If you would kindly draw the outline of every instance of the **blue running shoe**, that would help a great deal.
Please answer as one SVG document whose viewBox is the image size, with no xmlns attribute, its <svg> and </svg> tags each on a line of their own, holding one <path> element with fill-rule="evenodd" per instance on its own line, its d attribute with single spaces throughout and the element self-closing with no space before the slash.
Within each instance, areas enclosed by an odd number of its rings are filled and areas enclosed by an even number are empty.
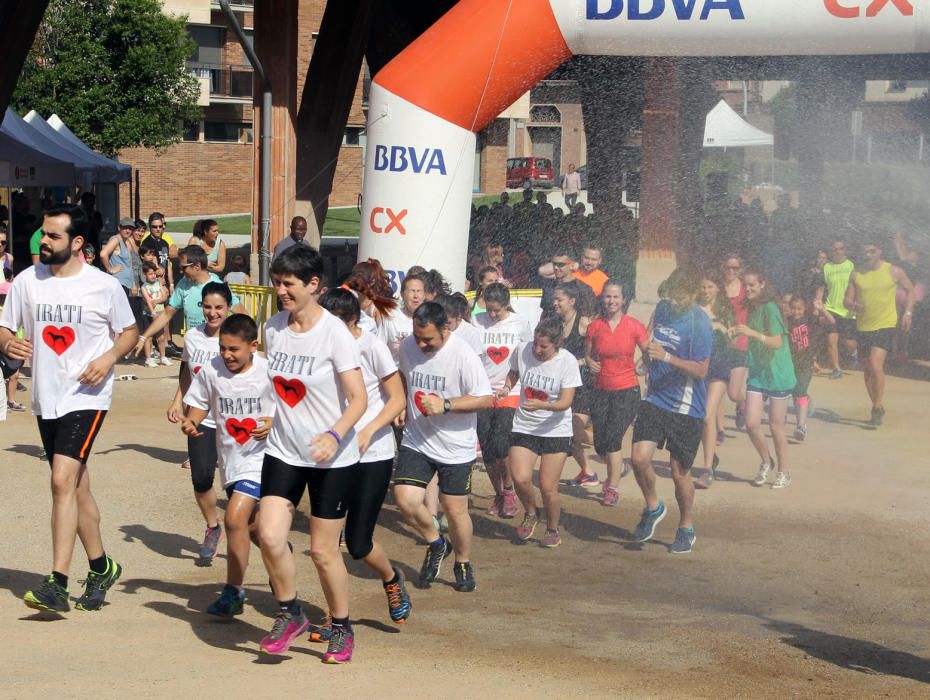
<svg viewBox="0 0 930 700">
<path fill-rule="evenodd" d="M 676 536 L 674 541 L 669 550 L 673 554 L 681 554 L 690 553 L 696 540 L 695 532 L 693 528 L 678 528 L 676 531 Z"/>
<path fill-rule="evenodd" d="M 207 608 L 207 613 L 213 615 L 221 617 L 231 617 L 242 614 L 243 610 L 243 604 L 245 597 L 245 593 L 233 586 L 227 584 L 224 587 L 219 598 Z"/>
<path fill-rule="evenodd" d="M 667 516 L 667 509 L 661 499 L 657 508 L 653 511 L 644 508 L 639 523 L 634 531 L 632 538 L 634 542 L 645 542 L 651 539 L 654 535 L 657 525 Z"/>
</svg>

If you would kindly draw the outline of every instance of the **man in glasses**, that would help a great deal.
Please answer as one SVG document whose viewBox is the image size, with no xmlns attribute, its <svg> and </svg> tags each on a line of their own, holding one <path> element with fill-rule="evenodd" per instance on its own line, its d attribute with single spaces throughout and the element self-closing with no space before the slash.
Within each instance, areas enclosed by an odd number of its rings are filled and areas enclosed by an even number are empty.
<svg viewBox="0 0 930 700">
<path fill-rule="evenodd" d="M 855 268 L 854 263 L 847 257 L 845 241 L 838 239 L 831 244 L 831 261 L 824 265 L 822 283 L 817 290 L 814 305 L 817 311 L 823 310 L 830 313 L 837 321 L 828 334 L 828 348 L 832 371 L 831 379 L 839 379 L 843 376 L 840 363 L 839 340 L 842 335 L 847 353 L 850 357 L 855 358 L 857 352 L 855 315 L 844 303 L 851 276 Z"/>
<path fill-rule="evenodd" d="M 170 259 L 177 257 L 177 249 L 172 239 L 165 233 L 166 223 L 164 215 L 159 212 L 153 212 L 148 219 L 148 225 L 149 233 L 143 238 L 140 248 L 140 252 L 150 249 L 155 251 L 160 265 L 165 272 L 165 276 L 169 289 L 169 293 L 173 293 L 175 286 L 174 281 L 173 266 L 169 263 Z"/>
</svg>

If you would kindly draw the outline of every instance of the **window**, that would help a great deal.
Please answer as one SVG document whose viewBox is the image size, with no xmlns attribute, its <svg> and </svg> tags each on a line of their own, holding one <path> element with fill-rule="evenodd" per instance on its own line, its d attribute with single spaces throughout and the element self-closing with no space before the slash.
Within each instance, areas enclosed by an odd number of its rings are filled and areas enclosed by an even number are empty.
<svg viewBox="0 0 930 700">
<path fill-rule="evenodd" d="M 345 130 L 342 145 L 347 146 L 363 146 L 365 141 L 364 129 L 360 127 L 347 127 Z"/>
<path fill-rule="evenodd" d="M 888 93 L 900 93 L 905 92 L 908 86 L 908 82 L 904 80 L 894 80 L 888 82 Z"/>
<path fill-rule="evenodd" d="M 197 121 L 195 122 L 186 122 L 183 126 L 183 140 L 186 141 L 195 142 L 200 141 L 201 131 L 201 122 Z"/>
<path fill-rule="evenodd" d="M 202 64 L 215 65 L 223 63 L 222 54 L 225 30 L 221 27 L 189 25 L 187 29 L 190 37 L 198 45 L 188 61 L 193 64 Z"/>
<path fill-rule="evenodd" d="M 212 142 L 223 142 L 252 143 L 252 128 L 250 124 L 241 122 L 204 121 L 204 140 Z"/>
</svg>

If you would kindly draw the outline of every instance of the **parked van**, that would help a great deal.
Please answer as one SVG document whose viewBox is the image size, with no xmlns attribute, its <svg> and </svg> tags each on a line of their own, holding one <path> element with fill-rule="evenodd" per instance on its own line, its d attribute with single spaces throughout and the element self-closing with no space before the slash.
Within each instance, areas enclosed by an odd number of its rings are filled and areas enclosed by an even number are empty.
<svg viewBox="0 0 930 700">
<path fill-rule="evenodd" d="M 535 187 L 550 188 L 554 187 L 552 163 L 550 159 L 539 157 L 521 157 L 507 159 L 506 186 L 510 188 L 530 188 Z"/>
</svg>

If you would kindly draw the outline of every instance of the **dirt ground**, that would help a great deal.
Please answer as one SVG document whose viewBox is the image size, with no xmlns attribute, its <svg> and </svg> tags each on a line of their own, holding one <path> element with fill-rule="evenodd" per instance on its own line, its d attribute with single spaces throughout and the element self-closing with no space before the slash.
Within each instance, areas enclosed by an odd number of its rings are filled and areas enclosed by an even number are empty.
<svg viewBox="0 0 930 700">
<path fill-rule="evenodd" d="M 331 668 L 320 663 L 323 649 L 302 637 L 283 658 L 262 658 L 257 645 L 270 626 L 274 606 L 257 549 L 247 579 L 246 613 L 232 622 L 216 621 L 202 612 L 219 592 L 225 572 L 224 557 L 205 569 L 193 565 L 203 526 L 193 501 L 181 433 L 164 420 L 176 370 L 119 367 L 141 380 L 116 384 L 114 405 L 96 445 L 91 470 L 108 551 L 124 565 L 124 574 L 100 613 L 74 611 L 62 618 L 33 615 L 20 598 L 50 567 L 48 467 L 38 456 L 36 424 L 29 414 L 13 414 L 0 428 L 5 505 L 0 511 L 4 555 L 0 575 L 0 634 L 6 641 L 2 696 L 26 698 L 65 692 L 75 697 L 161 696 L 268 697 L 274 693 L 377 697 L 860 697 L 930 696 L 930 645 L 926 622 L 930 591 L 930 546 L 928 538 L 930 370 L 916 366 L 914 379 L 889 379 L 886 425 L 876 430 L 864 423 L 869 411 L 859 373 L 848 373 L 840 382 L 816 377 L 811 388 L 819 411 L 805 444 L 791 447 L 793 484 L 783 492 L 749 485 L 758 465 L 746 436 L 731 429 L 722 450 L 721 479 L 708 491 L 698 492 L 695 513 L 698 542 L 692 555 L 672 556 L 666 550 L 674 534 L 676 509 L 666 465 L 659 461 L 660 493 L 673 511 L 650 544 L 636 546 L 626 540 L 643 503 L 631 476 L 622 480 L 620 507 L 608 510 L 582 490 L 564 489 L 564 543 L 556 551 L 512 542 L 515 522 L 487 517 L 490 488 L 483 473 L 477 476 L 472 510 L 477 529 L 474 556 L 479 589 L 472 595 L 453 591 L 449 563 L 431 590 L 413 590 L 413 617 L 400 629 L 389 622 L 382 587 L 363 568 L 350 562 L 357 647 L 352 665 Z M 424 552 L 393 506 L 385 506 L 377 536 L 407 576 L 415 578 Z M 312 621 L 321 620 L 323 600 L 308 551 L 307 521 L 294 525 L 301 593 Z M 79 545 L 71 573 L 73 594 L 86 569 Z"/>
</svg>

